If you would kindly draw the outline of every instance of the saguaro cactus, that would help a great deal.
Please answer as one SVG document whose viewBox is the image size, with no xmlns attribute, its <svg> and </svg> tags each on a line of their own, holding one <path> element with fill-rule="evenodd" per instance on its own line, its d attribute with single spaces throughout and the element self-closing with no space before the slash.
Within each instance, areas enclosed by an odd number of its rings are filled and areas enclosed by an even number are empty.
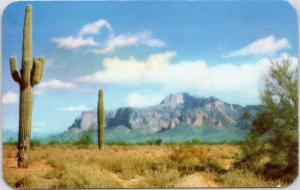
<svg viewBox="0 0 300 190">
<path fill-rule="evenodd" d="M 18 72 L 16 64 L 16 57 L 10 57 L 10 64 L 11 74 L 14 81 L 19 84 L 20 88 L 19 107 L 19 123 L 18 146 L 18 167 L 26 168 L 28 165 L 27 154 L 29 150 L 30 146 L 31 128 L 32 114 L 33 92 L 33 87 L 40 82 L 42 77 L 44 64 L 44 58 L 42 57 L 32 58 L 32 8 L 29 4 L 26 7 L 23 34 L 22 64 L 20 72 Z"/>
<path fill-rule="evenodd" d="M 98 99 L 98 144 L 99 150 L 101 150 L 104 143 L 104 133 L 105 117 L 104 105 L 103 96 L 103 90 L 101 90 L 103 89 L 99 90 Z"/>
</svg>

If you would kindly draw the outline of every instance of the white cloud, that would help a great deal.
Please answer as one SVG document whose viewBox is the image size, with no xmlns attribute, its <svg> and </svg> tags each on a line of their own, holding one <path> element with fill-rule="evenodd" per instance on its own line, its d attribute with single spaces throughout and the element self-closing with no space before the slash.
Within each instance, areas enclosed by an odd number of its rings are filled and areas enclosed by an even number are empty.
<svg viewBox="0 0 300 190">
<path fill-rule="evenodd" d="M 83 46 L 97 46 L 98 44 L 94 39 L 90 37 L 87 38 L 79 37 L 70 36 L 68 37 L 54 38 L 53 40 L 56 44 L 57 42 L 58 47 L 63 48 L 72 49 L 77 48 Z"/>
<path fill-rule="evenodd" d="M 109 22 L 103 19 L 99 19 L 98 21 L 91 23 L 89 23 L 85 25 L 80 29 L 79 33 L 80 37 L 81 35 L 92 34 L 98 34 L 101 29 L 106 28 L 112 33 L 112 31 L 113 31 L 111 26 Z"/>
<path fill-rule="evenodd" d="M 77 106 L 69 105 L 71 106 L 64 107 L 59 109 L 60 111 L 69 112 L 74 112 L 88 110 L 88 108 L 82 105 Z"/>
<path fill-rule="evenodd" d="M 133 92 L 129 94 L 127 98 L 128 105 L 132 107 L 144 107 L 158 104 L 163 98 L 164 96 L 160 94 L 152 92 Z"/>
<path fill-rule="evenodd" d="M 76 88 L 76 85 L 72 83 L 68 82 L 61 81 L 56 79 L 48 81 L 44 82 L 41 82 L 38 86 L 38 87 L 43 89 L 48 88 L 63 89 L 69 89 Z"/>
<path fill-rule="evenodd" d="M 77 35 L 73 36 L 73 35 L 66 37 L 56 37 L 52 39 L 57 45 L 58 47 L 62 48 L 73 49 L 78 48 L 83 46 L 96 47 L 91 51 L 98 54 L 102 54 L 111 52 L 115 49 L 120 47 L 124 47 L 134 45 L 143 45 L 151 47 L 165 47 L 165 42 L 159 39 L 153 38 L 151 33 L 149 31 L 139 32 L 132 34 L 126 34 L 115 35 L 110 23 L 102 18 L 97 21 L 92 23 L 89 23 L 81 27 L 81 28 Z M 99 34 L 102 29 L 106 28 L 109 32 L 108 38 L 102 42 L 96 42 L 94 38 L 90 36 L 85 38 L 86 35 L 92 35 Z"/>
<path fill-rule="evenodd" d="M 142 44 L 151 47 L 164 47 L 165 45 L 165 43 L 161 40 L 153 38 L 152 37 L 150 32 L 146 31 L 144 32 L 139 32 L 135 34 L 129 35 L 120 35 L 113 37 L 107 41 L 105 47 L 92 50 L 96 53 L 101 54 L 111 52 L 115 49 L 119 47 L 124 47 L 128 46 Z"/>
<path fill-rule="evenodd" d="M 92 74 L 80 77 L 79 80 L 89 82 L 115 83 L 117 84 L 121 83 L 134 82 L 143 82 L 152 81 L 156 78 L 162 77 L 161 72 L 166 66 L 168 67 L 170 59 L 177 54 L 174 52 L 165 52 L 158 54 L 150 55 L 146 61 L 140 61 L 133 57 L 131 57 L 128 59 L 121 59 L 117 57 L 109 58 L 104 59 L 103 64 L 104 69 Z"/>
<path fill-rule="evenodd" d="M 2 103 L 5 104 L 13 104 L 18 102 L 19 96 L 18 94 L 11 91 L 9 91 L 3 95 L 2 98 Z"/>
<path fill-rule="evenodd" d="M 265 54 L 274 53 L 282 49 L 290 48 L 291 47 L 287 39 L 285 38 L 277 39 L 272 35 L 259 39 L 240 49 L 231 52 L 224 56 L 227 57 L 245 56 L 252 55 L 258 55 Z"/>
<path fill-rule="evenodd" d="M 102 28 L 107 28 L 112 36 L 113 32 L 111 26 L 109 22 L 103 19 L 99 19 L 98 21 L 91 23 L 85 24 L 87 25 L 82 26 L 77 36 L 59 37 L 53 38 L 53 41 L 59 46 L 57 47 L 71 49 L 78 48 L 84 46 L 98 46 L 99 44 L 91 37 L 83 37 L 83 35 L 92 34 L 98 34 Z"/>
<path fill-rule="evenodd" d="M 194 60 L 196 61 L 185 60 L 173 63 L 171 60 L 176 56 L 176 52 L 165 52 L 151 55 L 145 60 L 139 60 L 133 57 L 126 59 L 121 59 L 117 57 L 104 59 L 103 64 L 103 69 L 94 73 L 78 78 L 82 81 L 94 83 L 103 83 L 123 85 L 142 85 L 151 84 L 160 85 L 163 89 L 167 89 L 170 91 L 197 91 L 212 95 L 216 93 L 236 93 L 245 96 L 253 96 L 253 90 L 257 91 L 261 80 L 261 76 L 265 74 L 268 70 L 270 62 L 269 58 L 263 58 L 253 63 L 233 64 L 229 63 L 223 64 L 211 65 L 202 60 Z M 297 63 L 297 58 L 291 58 L 292 62 Z M 140 98 L 136 98 L 137 103 Z"/>
</svg>

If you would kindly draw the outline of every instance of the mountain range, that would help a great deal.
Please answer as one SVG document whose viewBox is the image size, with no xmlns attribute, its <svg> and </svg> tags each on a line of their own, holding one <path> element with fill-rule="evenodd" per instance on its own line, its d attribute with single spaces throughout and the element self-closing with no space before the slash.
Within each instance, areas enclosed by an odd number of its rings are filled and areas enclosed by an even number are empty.
<svg viewBox="0 0 300 190">
<path fill-rule="evenodd" d="M 157 105 L 142 108 L 124 107 L 106 112 L 105 141 L 120 141 L 137 142 L 146 140 L 159 138 L 165 141 L 180 141 L 196 139 L 211 141 L 228 140 L 239 140 L 243 139 L 245 134 L 251 127 L 252 121 L 260 106 L 255 105 L 243 106 L 236 104 L 231 104 L 214 97 L 203 97 L 193 96 L 187 93 L 180 93 L 176 94 L 171 94 L 165 98 Z M 61 138 L 76 138 L 80 134 L 87 131 L 92 132 L 96 139 L 97 123 L 97 109 L 82 112 L 80 116 L 76 118 L 72 125 L 68 129 L 67 131 L 61 134 Z"/>
</svg>

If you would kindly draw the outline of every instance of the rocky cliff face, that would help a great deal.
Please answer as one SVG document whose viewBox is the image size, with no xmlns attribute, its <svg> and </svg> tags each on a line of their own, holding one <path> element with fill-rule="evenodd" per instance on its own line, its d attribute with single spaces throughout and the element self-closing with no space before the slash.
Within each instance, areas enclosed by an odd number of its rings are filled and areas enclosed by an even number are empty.
<svg viewBox="0 0 300 190">
<path fill-rule="evenodd" d="M 114 111 L 108 112 L 106 115 L 106 127 L 111 128 L 119 126 L 124 126 L 139 133 L 148 134 L 154 134 L 166 130 L 174 128 L 181 125 L 188 125 L 196 127 L 207 126 L 220 128 L 230 126 L 234 126 L 242 128 L 251 128 L 251 119 L 256 112 L 258 106 L 248 106 L 244 107 L 239 105 L 226 103 L 216 98 L 212 97 L 207 98 L 192 96 L 186 93 L 181 93 L 179 94 L 172 94 L 167 97 L 159 104 L 154 106 L 143 108 L 132 108 L 130 107 L 120 108 Z M 81 116 L 77 118 L 69 128 L 69 130 L 82 131 L 93 130 L 97 130 L 97 115 L 96 110 L 90 110 L 92 111 L 82 112 Z"/>
</svg>

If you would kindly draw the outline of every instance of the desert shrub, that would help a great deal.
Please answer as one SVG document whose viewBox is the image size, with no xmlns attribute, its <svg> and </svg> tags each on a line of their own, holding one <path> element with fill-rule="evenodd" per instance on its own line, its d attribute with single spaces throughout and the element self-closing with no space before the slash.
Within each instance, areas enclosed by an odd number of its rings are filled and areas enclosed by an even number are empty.
<svg viewBox="0 0 300 190">
<path fill-rule="evenodd" d="M 108 155 L 104 155 L 106 154 L 99 153 L 99 155 L 95 155 L 94 157 L 90 157 L 88 161 L 89 162 L 92 164 L 98 165 L 106 169 L 115 173 L 119 173 L 122 172 L 122 166 L 124 163 L 124 159 L 123 161 L 121 157 L 112 156 Z"/>
<path fill-rule="evenodd" d="M 51 165 L 54 169 L 47 173 L 46 178 L 51 179 L 56 179 L 57 181 L 53 186 L 53 188 L 104 188 L 121 187 L 121 184 L 116 180 L 108 173 L 103 170 L 97 166 L 91 164 L 87 165 L 83 161 L 80 165 L 78 159 L 72 159 L 65 157 L 60 160 L 50 159 L 47 163 Z M 72 160 L 68 163 L 67 160 Z"/>
<path fill-rule="evenodd" d="M 98 165 L 105 169 L 118 174 L 124 179 L 129 179 L 133 178 L 137 176 L 145 176 L 147 171 L 157 171 L 162 168 L 170 168 L 172 165 L 171 161 L 167 158 L 163 156 L 149 156 L 137 154 L 138 153 L 134 151 L 132 152 L 117 153 L 113 156 L 105 153 L 100 153 L 95 156 L 89 157 L 87 162 L 91 164 Z"/>
<path fill-rule="evenodd" d="M 156 171 L 150 171 L 146 174 L 145 179 L 145 180 L 138 185 L 138 187 L 143 188 L 169 188 L 174 186 L 174 182 L 180 177 L 180 173 L 175 169 L 167 169 L 163 168 L 163 169 Z"/>
<path fill-rule="evenodd" d="M 55 139 L 51 139 L 47 144 L 52 145 L 60 144 L 64 144 L 64 142 L 60 140 Z"/>
<path fill-rule="evenodd" d="M 193 138 L 192 140 L 184 141 L 179 144 L 191 145 L 196 144 L 201 144 L 202 143 L 199 139 Z"/>
<path fill-rule="evenodd" d="M 263 176 L 257 174 L 249 170 L 245 169 L 234 169 L 236 170 L 231 170 L 218 176 L 216 180 L 222 187 L 268 187 L 284 186 L 286 185 L 279 181 L 270 181 L 266 180 Z"/>
<path fill-rule="evenodd" d="M 205 158 L 206 167 L 205 165 L 206 170 L 220 174 L 221 173 L 225 173 L 227 170 L 221 162 L 213 158 L 207 158 L 206 160 Z"/>
<path fill-rule="evenodd" d="M 86 132 L 82 134 L 78 141 L 75 142 L 76 145 L 80 145 L 82 147 L 87 147 L 91 144 L 93 144 L 93 139 L 91 133 L 87 132 Z"/>
<path fill-rule="evenodd" d="M 174 163 L 174 164 L 181 173 L 182 175 L 187 174 L 194 173 L 192 172 L 203 170 L 206 168 L 208 160 L 207 159 L 205 150 L 201 148 L 195 148 L 194 146 L 190 145 L 182 145 L 178 146 L 174 146 L 172 149 L 172 155 L 171 153 L 170 158 Z"/>
<path fill-rule="evenodd" d="M 246 141 L 241 147 L 241 153 L 240 160 L 242 160 L 235 163 L 236 167 L 245 168 L 246 168 L 257 173 L 262 173 L 265 168 L 265 166 L 269 161 L 270 160 L 270 156 L 268 150 L 270 149 L 270 145 L 266 143 L 265 143 L 251 133 L 252 134 L 249 134 Z"/>
<path fill-rule="evenodd" d="M 119 145 L 123 146 L 130 145 L 130 143 L 122 141 L 111 141 L 104 143 L 107 145 Z"/>
<path fill-rule="evenodd" d="M 122 187 L 120 183 L 109 174 L 104 171 L 100 170 L 95 170 L 94 168 L 87 166 L 82 166 L 80 165 L 76 167 L 75 165 L 71 165 L 66 168 L 68 169 L 62 174 L 62 175 L 57 186 L 57 187 L 62 188 L 75 188 L 73 187 L 82 188 L 113 188 Z"/>
<path fill-rule="evenodd" d="M 140 144 L 154 145 L 161 145 L 162 143 L 162 139 L 151 139 L 153 140 L 148 140 L 143 143 Z"/>
<path fill-rule="evenodd" d="M 186 175 L 191 174 L 195 172 L 205 171 L 218 174 L 219 173 L 223 173 L 232 168 L 233 166 L 234 160 L 238 151 L 239 151 L 238 146 L 234 145 L 200 145 L 202 146 L 196 145 L 174 145 L 172 149 L 172 154 L 170 154 L 170 159 L 174 162 L 173 166 L 177 168 L 181 175 Z"/>
<path fill-rule="evenodd" d="M 113 188 L 121 187 L 121 184 L 112 176 L 112 172 L 109 172 L 98 162 L 102 155 L 108 155 L 104 158 L 109 162 L 111 156 L 103 153 L 96 150 L 96 146 L 90 146 L 89 149 L 78 149 L 77 145 L 75 146 L 69 147 L 69 145 L 60 145 L 62 146 L 55 147 L 51 146 L 48 151 L 49 155 L 46 159 L 46 164 L 52 168 L 43 176 L 49 181 L 56 181 L 49 187 L 53 188 L 110 188 L 115 187 Z M 95 154 L 95 149 L 98 154 Z M 66 149 L 62 147 L 68 147 Z"/>
<path fill-rule="evenodd" d="M 41 140 L 37 139 L 33 139 L 30 141 L 30 145 L 32 149 L 33 148 L 41 145 L 41 143 L 42 145 Z"/>
</svg>

